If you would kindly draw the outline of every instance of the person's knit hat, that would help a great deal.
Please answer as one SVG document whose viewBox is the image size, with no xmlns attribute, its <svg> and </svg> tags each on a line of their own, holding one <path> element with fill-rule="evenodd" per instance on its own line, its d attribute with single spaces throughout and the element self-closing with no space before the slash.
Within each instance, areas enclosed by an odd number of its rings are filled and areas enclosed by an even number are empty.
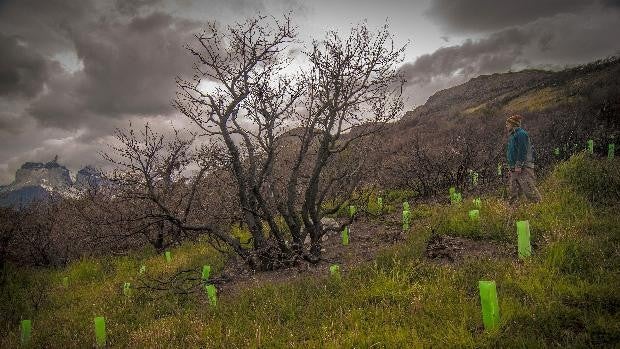
<svg viewBox="0 0 620 349">
<path fill-rule="evenodd" d="M 517 127 L 521 126 L 521 122 L 523 118 L 521 115 L 516 114 L 507 118 L 506 123 L 508 123 L 513 126 Z"/>
</svg>

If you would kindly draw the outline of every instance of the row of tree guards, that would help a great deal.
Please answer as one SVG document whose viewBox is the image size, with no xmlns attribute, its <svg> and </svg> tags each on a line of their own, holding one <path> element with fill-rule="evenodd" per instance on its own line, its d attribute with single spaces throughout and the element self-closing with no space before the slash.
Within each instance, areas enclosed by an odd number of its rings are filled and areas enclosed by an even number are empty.
<svg viewBox="0 0 620 349">
<path fill-rule="evenodd" d="M 499 306 L 495 281 L 479 280 L 479 290 L 483 323 L 485 330 L 489 331 L 498 327 L 500 319 L 499 312 Z M 516 227 L 518 238 L 518 255 L 520 259 L 525 259 L 531 256 L 530 226 L 528 220 L 516 221 Z M 402 205 L 402 219 L 403 231 L 408 231 L 410 227 L 411 213 L 410 204 L 405 200 Z M 475 222 L 479 222 L 480 218 L 480 209 L 482 206 L 482 202 L 481 198 L 475 198 L 471 201 L 476 208 L 468 212 L 469 219 Z M 453 187 L 449 188 L 450 201 L 452 205 L 457 205 L 462 203 L 462 194 Z M 341 278 L 340 269 L 340 265 L 334 264 L 329 267 L 331 277 L 338 280 Z M 349 242 L 350 229 L 347 225 L 342 232 L 342 244 L 346 246 Z M 470 171 L 473 186 L 477 184 L 478 175 L 476 172 Z M 383 207 L 383 199 L 378 196 L 377 203 L 380 212 Z M 349 206 L 349 215 L 352 217 L 356 212 L 356 206 Z M 498 173 L 501 173 L 501 163 L 498 167 Z"/>
<path fill-rule="evenodd" d="M 613 143 L 609 143 L 607 149 L 607 156 L 609 160 L 614 159 L 615 155 L 615 144 Z M 594 141 L 591 139 L 586 142 L 586 149 L 589 154 L 594 154 Z M 554 155 L 558 156 L 561 154 L 561 150 L 558 146 L 554 150 Z M 564 150 L 566 153 L 567 149 L 565 144 Z M 575 149 L 577 146 L 575 143 L 574 145 Z"/>
<path fill-rule="evenodd" d="M 479 289 L 483 322 L 485 330 L 489 331 L 499 326 L 500 317 L 496 286 L 494 281 L 481 280 L 479 283 Z M 530 226 L 528 220 L 516 221 L 518 249 L 518 255 L 520 259 L 525 259 L 531 256 Z M 469 219 L 477 223 L 480 219 L 480 209 L 482 206 L 482 200 L 479 198 L 475 198 L 471 201 L 476 208 L 468 212 Z M 455 188 L 451 187 L 449 190 L 451 204 L 460 204 L 462 201 L 461 193 L 456 192 Z M 502 167 L 498 167 L 499 172 Z"/>
</svg>

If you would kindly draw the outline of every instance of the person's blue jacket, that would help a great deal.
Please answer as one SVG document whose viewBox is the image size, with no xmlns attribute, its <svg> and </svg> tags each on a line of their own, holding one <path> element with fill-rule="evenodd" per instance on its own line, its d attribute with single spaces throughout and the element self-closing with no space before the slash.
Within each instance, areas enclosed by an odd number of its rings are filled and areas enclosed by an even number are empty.
<svg viewBox="0 0 620 349">
<path fill-rule="evenodd" d="M 512 170 L 516 167 L 527 167 L 534 168 L 534 154 L 532 145 L 528 134 L 523 128 L 516 128 L 510 135 L 508 139 L 507 150 L 507 158 L 509 166 Z"/>
</svg>

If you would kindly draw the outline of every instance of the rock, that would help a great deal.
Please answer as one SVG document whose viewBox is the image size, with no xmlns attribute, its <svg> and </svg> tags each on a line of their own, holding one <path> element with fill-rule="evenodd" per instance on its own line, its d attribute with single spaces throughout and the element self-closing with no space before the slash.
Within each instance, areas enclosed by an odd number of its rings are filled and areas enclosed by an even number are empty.
<svg viewBox="0 0 620 349">
<path fill-rule="evenodd" d="M 78 171 L 76 176 L 75 187 L 81 190 L 85 190 L 91 188 L 96 188 L 100 186 L 104 180 L 103 180 L 101 172 L 90 166 L 87 166 Z"/>
<path fill-rule="evenodd" d="M 89 166 L 82 169 L 77 173 L 75 183 L 73 182 L 69 171 L 65 166 L 58 164 L 56 156 L 53 160 L 46 163 L 29 162 L 24 163 L 16 172 L 14 181 L 10 184 L 0 188 L 0 206 L 9 206 L 18 207 L 25 206 L 35 201 L 44 201 L 56 196 L 78 198 L 88 189 L 101 186 L 108 182 L 103 179 L 103 175 L 95 169 Z"/>
</svg>

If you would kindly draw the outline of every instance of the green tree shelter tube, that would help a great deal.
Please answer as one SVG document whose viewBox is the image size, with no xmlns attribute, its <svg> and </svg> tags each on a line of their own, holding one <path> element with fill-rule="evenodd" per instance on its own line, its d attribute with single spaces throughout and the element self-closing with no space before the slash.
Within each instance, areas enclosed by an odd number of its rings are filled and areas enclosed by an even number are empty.
<svg viewBox="0 0 620 349">
<path fill-rule="evenodd" d="M 530 221 L 526 220 L 524 221 L 518 221 L 516 222 L 518 238 L 518 254 L 520 258 L 528 258 L 531 254 L 530 231 L 529 222 Z"/>
<path fill-rule="evenodd" d="M 557 146 L 554 150 L 554 154 L 555 156 L 559 156 L 560 154 L 560 148 L 557 148 Z"/>
<path fill-rule="evenodd" d="M 615 145 L 616 144 L 612 143 L 608 145 L 608 159 L 612 160 L 613 158 L 614 160 L 615 153 Z"/>
<path fill-rule="evenodd" d="M 208 280 L 210 275 L 211 270 L 211 266 L 209 265 L 204 265 L 202 269 L 202 276 L 201 274 L 202 280 Z"/>
<path fill-rule="evenodd" d="M 469 216 L 470 220 L 477 221 L 479 218 L 479 210 L 475 209 L 476 210 L 470 210 L 469 212 Z"/>
<path fill-rule="evenodd" d="M 104 347 L 106 344 L 106 333 L 105 318 L 103 317 L 95 317 L 94 320 L 95 333 L 96 341 L 98 347 Z"/>
<path fill-rule="evenodd" d="M 334 264 L 329 267 L 330 272 L 330 276 L 333 278 L 339 279 L 340 277 L 340 265 L 336 264 Z"/>
<path fill-rule="evenodd" d="M 593 154 L 593 150 L 594 144 L 593 139 L 592 141 L 591 139 L 587 141 L 587 147 L 588 153 Z"/>
<path fill-rule="evenodd" d="M 342 245 L 347 246 L 349 243 L 349 227 L 347 226 L 345 226 L 342 232 Z"/>
<path fill-rule="evenodd" d="M 383 199 L 382 197 L 378 197 L 377 200 L 378 211 L 381 212 L 383 209 Z"/>
<path fill-rule="evenodd" d="M 410 211 L 410 203 L 409 205 L 408 201 L 404 201 L 402 205 L 403 207 L 403 211 Z"/>
<path fill-rule="evenodd" d="M 32 329 L 32 325 L 31 320 L 22 320 L 20 325 L 21 333 L 21 344 L 24 345 L 28 345 L 30 341 L 31 337 Z"/>
<path fill-rule="evenodd" d="M 411 212 L 408 210 L 403 210 L 402 214 L 403 224 L 403 231 L 408 231 L 410 227 Z"/>
<path fill-rule="evenodd" d="M 139 274 L 144 274 L 146 270 L 146 266 L 144 265 L 142 265 L 139 270 Z"/>
<path fill-rule="evenodd" d="M 480 208 L 481 208 L 482 202 L 480 198 L 475 198 L 474 200 L 473 198 L 473 203 L 475 207 Z"/>
<path fill-rule="evenodd" d="M 484 326 L 487 331 L 491 330 L 498 327 L 500 318 L 498 301 L 496 289 L 496 285 L 494 281 L 479 281 L 479 287 L 481 304 L 483 321 Z"/>
<path fill-rule="evenodd" d="M 503 164 L 499 163 L 498 162 L 497 171 L 498 176 L 501 176 L 502 174 L 502 165 Z"/>
<path fill-rule="evenodd" d="M 350 205 L 349 208 L 349 213 L 350 217 L 353 217 L 355 215 L 356 211 L 357 211 L 356 206 L 352 205 Z"/>
<path fill-rule="evenodd" d="M 210 284 L 205 286 L 209 300 L 209 302 L 213 307 L 217 306 L 217 290 L 214 285 Z"/>
<path fill-rule="evenodd" d="M 170 263 L 171 261 L 171 253 L 170 251 L 166 251 L 165 254 L 165 258 L 167 263 Z"/>
</svg>

